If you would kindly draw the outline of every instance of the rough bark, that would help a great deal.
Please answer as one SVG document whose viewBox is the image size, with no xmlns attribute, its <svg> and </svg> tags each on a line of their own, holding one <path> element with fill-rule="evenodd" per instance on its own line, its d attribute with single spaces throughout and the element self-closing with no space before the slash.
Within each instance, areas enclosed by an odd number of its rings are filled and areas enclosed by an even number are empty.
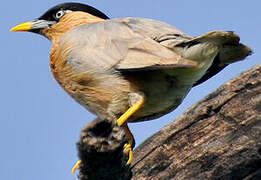
<svg viewBox="0 0 261 180">
<path fill-rule="evenodd" d="M 123 154 L 123 145 L 127 142 L 124 131 L 114 123 L 108 120 L 104 120 L 96 119 L 91 123 L 86 126 L 82 131 L 80 140 L 77 144 L 79 153 L 79 157 L 82 163 L 80 165 L 79 179 L 84 180 L 105 180 L 109 179 L 116 180 L 124 180 L 131 179 L 131 172 L 130 167 L 125 165 L 127 161 L 127 156 Z"/>
<path fill-rule="evenodd" d="M 148 139 L 145 142 L 135 149 L 134 160 L 130 169 L 124 165 L 126 161 L 122 152 L 122 149 L 125 139 L 122 131 L 113 125 L 108 125 L 115 131 L 107 131 L 107 128 L 99 129 L 97 134 L 92 134 L 93 141 L 90 146 L 90 141 L 85 139 L 90 130 L 96 126 L 96 121 L 92 123 L 92 127 L 88 126 L 83 131 L 81 139 L 78 144 L 80 157 L 83 162 L 80 171 L 80 179 L 121 179 L 125 180 L 130 179 L 136 180 L 151 179 L 212 179 L 243 179 L 247 180 L 254 179 L 261 179 L 261 66 L 257 66 L 224 85 L 192 107 L 180 117 Z M 101 136 L 109 149 L 104 149 L 101 141 L 97 141 Z M 95 148 L 89 148 L 95 144 Z M 92 149 L 92 153 L 89 153 L 89 149 Z M 96 160 L 101 157 L 101 161 Z M 97 161 L 102 163 L 97 165 Z M 96 152 L 102 152 L 101 155 Z M 118 138 L 110 138 L 115 136 Z"/>
</svg>

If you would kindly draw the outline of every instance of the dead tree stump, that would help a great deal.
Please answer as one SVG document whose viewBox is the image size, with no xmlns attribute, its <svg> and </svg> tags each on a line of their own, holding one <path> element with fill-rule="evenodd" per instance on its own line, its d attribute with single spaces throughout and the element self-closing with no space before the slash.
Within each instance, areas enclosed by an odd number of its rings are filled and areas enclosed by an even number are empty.
<svg viewBox="0 0 261 180">
<path fill-rule="evenodd" d="M 155 134 L 135 149 L 134 159 L 131 168 L 125 166 L 126 159 L 121 151 L 125 140 L 122 130 L 116 128 L 114 131 L 106 131 L 106 128 L 99 129 L 97 134 L 92 134 L 92 143 L 85 139 L 90 129 L 97 127 L 94 121 L 92 127 L 84 129 L 80 141 L 78 145 L 80 158 L 82 159 L 83 163 L 80 170 L 80 180 L 93 179 L 102 179 L 125 180 L 129 179 L 138 180 L 150 180 L 187 179 L 191 180 L 206 179 L 220 179 L 224 180 L 229 179 L 233 180 L 242 179 L 246 180 L 255 179 L 261 179 L 261 65 L 242 74 L 224 85 L 192 107 L 179 118 Z M 102 143 L 108 145 L 108 151 L 102 147 Z M 98 163 L 97 157 L 103 157 L 102 163 Z M 108 125 L 113 129 L 116 125 Z M 105 141 L 96 141 L 101 138 Z M 102 155 L 95 152 L 102 152 Z"/>
<path fill-rule="evenodd" d="M 103 120 L 97 119 L 86 126 L 82 131 L 80 140 L 77 144 L 80 158 L 82 162 L 80 165 L 79 180 L 124 180 L 131 179 L 131 172 L 130 167 L 125 165 L 127 161 L 127 157 L 123 154 L 123 146 L 127 141 L 124 131 L 114 123 L 108 120 Z"/>
</svg>

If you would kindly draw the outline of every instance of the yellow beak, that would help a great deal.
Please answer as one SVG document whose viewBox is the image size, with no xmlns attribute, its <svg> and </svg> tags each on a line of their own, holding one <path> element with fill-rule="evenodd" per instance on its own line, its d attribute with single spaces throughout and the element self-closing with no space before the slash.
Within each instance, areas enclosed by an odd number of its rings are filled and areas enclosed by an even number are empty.
<svg viewBox="0 0 261 180">
<path fill-rule="evenodd" d="M 33 24 L 32 22 L 27 22 L 20 24 L 16 26 L 9 30 L 12 31 L 28 31 L 32 30 Z"/>
</svg>

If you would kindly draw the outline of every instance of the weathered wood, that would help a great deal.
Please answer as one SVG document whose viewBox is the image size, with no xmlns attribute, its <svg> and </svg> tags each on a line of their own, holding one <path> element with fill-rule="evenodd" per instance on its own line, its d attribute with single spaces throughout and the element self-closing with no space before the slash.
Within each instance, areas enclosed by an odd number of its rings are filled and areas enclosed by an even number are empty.
<svg viewBox="0 0 261 180">
<path fill-rule="evenodd" d="M 191 108 L 178 119 L 164 128 L 147 140 L 135 150 L 135 159 L 132 167 L 133 175 L 133 179 L 141 180 L 144 179 L 182 179 L 234 179 L 261 179 L 261 65 L 242 74 L 238 77 L 221 87 Z"/>
<path fill-rule="evenodd" d="M 132 180 L 155 179 L 219 179 L 243 179 L 247 180 L 254 179 L 261 179 L 261 65 L 242 74 L 233 80 L 227 83 L 209 95 L 191 108 L 179 118 L 145 141 L 145 142 L 135 149 L 134 160 L 132 164 Z M 131 173 L 129 168 L 125 165 L 126 159 L 121 151 L 124 144 L 124 137 L 123 132 L 115 125 L 111 125 L 108 121 L 99 121 L 94 122 L 83 130 L 81 139 L 78 144 L 80 157 L 83 163 L 80 170 L 80 180 L 93 179 L 120 179 L 124 180 L 131 179 Z M 101 122 L 107 122 L 107 124 L 100 126 Z M 94 134 L 92 129 L 96 129 Z"/>
<path fill-rule="evenodd" d="M 79 157 L 82 162 L 80 166 L 79 179 L 84 180 L 110 180 L 108 179 L 117 180 L 127 180 L 131 178 L 131 171 L 129 167 L 125 165 L 127 161 L 127 157 L 123 154 L 123 145 L 127 142 L 125 136 L 124 131 L 114 123 L 111 123 L 111 121 L 97 119 L 86 126 L 82 131 L 80 140 L 77 144 L 78 149 L 79 153 Z"/>
</svg>

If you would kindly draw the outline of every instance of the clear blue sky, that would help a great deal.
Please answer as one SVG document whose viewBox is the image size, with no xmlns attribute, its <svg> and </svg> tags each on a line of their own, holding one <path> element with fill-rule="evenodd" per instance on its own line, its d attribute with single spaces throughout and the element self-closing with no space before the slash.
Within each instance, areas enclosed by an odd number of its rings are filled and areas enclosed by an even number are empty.
<svg viewBox="0 0 261 180">
<path fill-rule="evenodd" d="M 92 115 L 68 96 L 53 79 L 49 69 L 49 52 L 52 44 L 41 36 L 30 33 L 15 33 L 9 32 L 10 28 L 19 23 L 37 18 L 50 7 L 65 1 L 36 1 L 30 0 L 24 1 L 10 0 L 1 2 L 0 13 L 1 21 L 0 38 L 1 42 L 0 79 L 1 84 L 0 93 L 0 118 L 1 122 L 0 129 L 0 179 L 5 180 L 72 180 L 77 178 L 70 175 L 73 164 L 77 161 L 76 147 L 75 143 L 78 141 L 80 132 L 84 125 L 94 119 L 94 115 Z M 254 49 L 254 55 L 241 62 L 231 65 L 215 77 L 191 91 L 184 101 L 182 105 L 173 112 L 157 120 L 141 123 L 131 124 L 131 128 L 134 134 L 137 144 L 156 132 L 164 126 L 175 119 L 192 105 L 224 83 L 253 66 L 261 63 L 261 27 L 260 14 L 261 0 L 255 0 L 249 1 L 225 0 L 211 1 L 207 0 L 195 1 L 181 1 L 169 0 L 159 1 L 145 0 L 117 1 L 99 0 L 95 1 L 88 0 L 77 2 L 87 3 L 101 10 L 113 18 L 130 16 L 157 19 L 173 25 L 190 35 L 196 36 L 212 30 L 232 30 L 239 34 L 243 43 L 247 44 Z"/>
</svg>

